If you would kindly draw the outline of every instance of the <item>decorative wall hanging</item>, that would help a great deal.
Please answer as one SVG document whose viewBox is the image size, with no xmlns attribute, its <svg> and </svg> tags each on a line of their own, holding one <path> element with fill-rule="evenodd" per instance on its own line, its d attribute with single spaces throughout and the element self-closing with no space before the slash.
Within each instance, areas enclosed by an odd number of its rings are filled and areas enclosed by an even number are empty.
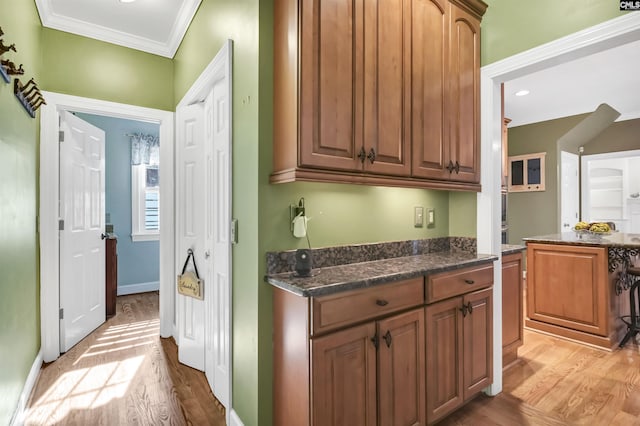
<svg viewBox="0 0 640 426">
<path fill-rule="evenodd" d="M 22 105 L 32 118 L 35 118 L 35 114 L 37 110 L 41 105 L 46 103 L 33 78 L 28 81 L 24 86 L 21 83 L 19 78 L 15 78 L 14 83 L 14 94 Z"/>
<path fill-rule="evenodd" d="M 18 52 L 14 44 L 8 45 L 8 46 L 4 44 L 4 40 L 0 39 L 0 57 L 4 54 L 9 51 Z M 0 67 L 0 75 L 6 83 L 10 83 L 10 79 L 8 71 L 5 67 L 5 62 L 9 61 L 2 60 Z M 1 37 L 5 34 L 0 26 L 0 37 Z M 15 69 L 15 64 L 14 67 Z"/>
</svg>

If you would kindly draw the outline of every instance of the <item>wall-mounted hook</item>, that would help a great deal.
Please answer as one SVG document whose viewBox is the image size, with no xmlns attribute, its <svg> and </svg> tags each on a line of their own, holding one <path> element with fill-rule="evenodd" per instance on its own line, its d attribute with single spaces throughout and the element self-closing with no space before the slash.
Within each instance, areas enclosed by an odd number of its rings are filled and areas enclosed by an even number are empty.
<svg viewBox="0 0 640 426">
<path fill-rule="evenodd" d="M 17 69 L 12 61 L 8 60 L 1 60 L 0 63 L 4 68 L 7 74 L 10 75 L 20 75 L 24 74 L 23 64 L 21 64 Z"/>
<path fill-rule="evenodd" d="M 35 116 L 35 111 L 44 103 L 44 99 L 33 78 L 28 81 L 26 85 L 22 85 L 18 77 L 14 79 L 14 94 L 21 104 L 33 119 Z"/>
<path fill-rule="evenodd" d="M 17 50 L 14 43 L 13 43 L 10 45 L 5 45 L 3 40 L 1 38 L 0 40 L 0 55 L 1 55 L 9 51 L 17 52 Z"/>
</svg>

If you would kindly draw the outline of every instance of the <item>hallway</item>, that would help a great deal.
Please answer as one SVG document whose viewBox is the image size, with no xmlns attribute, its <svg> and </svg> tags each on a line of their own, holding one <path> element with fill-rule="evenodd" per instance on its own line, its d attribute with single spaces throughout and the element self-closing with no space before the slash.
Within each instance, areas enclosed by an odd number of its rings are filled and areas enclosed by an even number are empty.
<svg viewBox="0 0 640 426">
<path fill-rule="evenodd" d="M 193 425 L 225 425 L 224 409 L 211 393 L 204 373 L 179 364 L 177 358 L 177 347 L 172 339 L 159 338 L 158 292 L 118 296 L 116 315 L 105 323 L 57 360 L 43 367 L 27 408 L 26 425 Z"/>
</svg>

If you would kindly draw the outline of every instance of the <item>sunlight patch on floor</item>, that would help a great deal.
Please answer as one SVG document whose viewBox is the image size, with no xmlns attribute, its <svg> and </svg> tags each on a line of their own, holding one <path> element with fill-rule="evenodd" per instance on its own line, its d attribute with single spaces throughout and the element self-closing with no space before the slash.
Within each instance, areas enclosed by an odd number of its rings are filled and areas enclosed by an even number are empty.
<svg viewBox="0 0 640 426">
<path fill-rule="evenodd" d="M 50 421 L 59 421 L 63 419 L 74 410 L 88 410 L 108 403 L 115 398 L 122 398 L 126 393 L 128 388 L 136 374 L 145 357 L 141 355 L 120 361 L 107 363 L 88 368 L 81 368 L 64 373 L 49 389 L 43 396 L 36 401 L 30 411 L 29 416 L 42 419 L 46 418 Z"/>
</svg>

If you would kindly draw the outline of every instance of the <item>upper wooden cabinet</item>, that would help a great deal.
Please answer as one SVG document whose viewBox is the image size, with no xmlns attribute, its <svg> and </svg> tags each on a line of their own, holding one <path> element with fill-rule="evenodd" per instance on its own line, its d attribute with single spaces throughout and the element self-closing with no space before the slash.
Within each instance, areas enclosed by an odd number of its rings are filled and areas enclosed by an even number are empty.
<svg viewBox="0 0 640 426">
<path fill-rule="evenodd" d="M 487 5 L 479 0 L 275 0 L 274 65 L 274 171 L 271 177 L 273 183 L 301 180 L 360 183 L 382 185 L 479 190 L 479 23 Z"/>
</svg>

